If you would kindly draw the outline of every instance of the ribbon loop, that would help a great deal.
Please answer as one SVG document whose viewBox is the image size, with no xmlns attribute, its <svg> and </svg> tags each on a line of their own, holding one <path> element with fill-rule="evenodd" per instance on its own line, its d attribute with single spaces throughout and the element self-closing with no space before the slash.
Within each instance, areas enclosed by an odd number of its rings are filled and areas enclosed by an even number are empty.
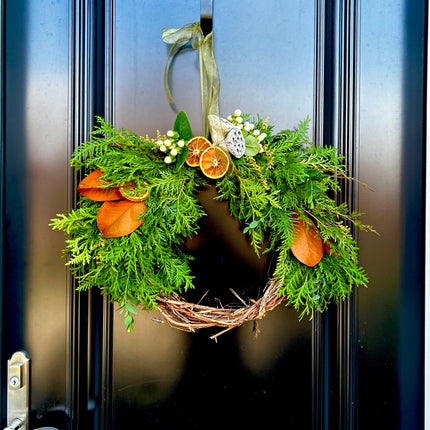
<svg viewBox="0 0 430 430">
<path fill-rule="evenodd" d="M 220 82 L 218 70 L 215 60 L 213 49 L 213 33 L 204 36 L 199 22 L 188 24 L 181 28 L 166 28 L 162 30 L 162 38 L 165 43 L 172 45 L 169 52 L 164 74 L 164 85 L 167 98 L 170 104 L 176 104 L 170 90 L 168 76 L 170 63 L 174 56 L 185 46 L 191 42 L 192 48 L 199 51 L 199 59 L 201 90 L 202 117 L 204 135 L 208 137 L 209 133 L 209 129 L 207 117 L 211 114 L 219 116 L 219 100 Z"/>
</svg>

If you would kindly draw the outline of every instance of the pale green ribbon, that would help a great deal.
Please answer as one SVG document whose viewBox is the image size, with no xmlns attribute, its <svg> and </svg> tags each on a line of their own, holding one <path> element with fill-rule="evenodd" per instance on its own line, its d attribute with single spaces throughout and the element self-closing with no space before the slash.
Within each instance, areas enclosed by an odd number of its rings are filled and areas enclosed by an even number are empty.
<svg viewBox="0 0 430 430">
<path fill-rule="evenodd" d="M 169 103 L 175 104 L 169 87 L 168 76 L 170 61 L 187 43 L 191 42 L 192 48 L 199 51 L 200 82 L 201 86 L 202 119 L 204 135 L 209 137 L 208 115 L 215 115 L 219 116 L 219 103 L 220 81 L 213 50 L 213 32 L 204 37 L 199 21 L 194 23 L 188 24 L 181 28 L 166 28 L 162 30 L 162 38 L 165 43 L 173 45 L 170 50 L 165 68 L 164 79 L 165 92 Z"/>
</svg>

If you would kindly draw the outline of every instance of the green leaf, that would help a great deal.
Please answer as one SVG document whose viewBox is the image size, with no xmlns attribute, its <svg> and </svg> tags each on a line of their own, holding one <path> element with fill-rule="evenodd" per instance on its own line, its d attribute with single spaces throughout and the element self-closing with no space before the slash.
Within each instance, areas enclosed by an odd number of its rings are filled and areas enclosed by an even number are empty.
<svg viewBox="0 0 430 430">
<path fill-rule="evenodd" d="M 246 148 L 245 151 L 245 155 L 248 156 L 253 156 L 257 155 L 260 151 L 260 146 L 257 139 L 252 135 L 248 135 L 245 139 Z"/>
<path fill-rule="evenodd" d="M 251 229 L 255 229 L 263 219 L 259 219 L 261 220 L 254 220 L 247 226 L 243 229 L 243 233 L 245 233 L 245 234 Z"/>
<path fill-rule="evenodd" d="M 188 153 L 188 147 L 184 147 L 178 155 L 176 159 L 176 169 L 178 170 L 184 163 Z"/>
<path fill-rule="evenodd" d="M 241 165 L 246 164 L 246 162 L 244 158 L 242 157 L 238 159 L 232 159 L 233 163 L 236 165 Z"/>
<path fill-rule="evenodd" d="M 192 135 L 192 130 L 187 116 L 185 112 L 184 111 L 180 111 L 177 116 L 174 125 L 174 131 L 178 132 L 178 133 L 182 139 L 187 140 L 191 139 Z"/>
<path fill-rule="evenodd" d="M 132 324 L 134 320 L 132 316 L 131 315 L 127 315 L 124 319 L 124 323 L 127 327 L 128 326 Z"/>
<path fill-rule="evenodd" d="M 126 305 L 125 305 L 127 310 L 131 313 L 136 314 L 138 313 L 134 306 L 132 304 L 128 303 L 126 303 Z"/>
</svg>

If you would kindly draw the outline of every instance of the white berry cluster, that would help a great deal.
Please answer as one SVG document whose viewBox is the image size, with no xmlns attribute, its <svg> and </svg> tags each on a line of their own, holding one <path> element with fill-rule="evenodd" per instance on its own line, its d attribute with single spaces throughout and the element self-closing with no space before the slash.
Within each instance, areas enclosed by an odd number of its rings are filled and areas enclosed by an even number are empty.
<svg viewBox="0 0 430 430">
<path fill-rule="evenodd" d="M 155 149 L 160 152 L 165 154 L 164 159 L 165 164 L 169 164 L 175 161 L 177 156 L 181 153 L 182 149 L 186 146 L 186 142 L 180 138 L 178 133 L 172 130 L 168 130 L 165 136 L 159 135 L 155 141 Z"/>
<path fill-rule="evenodd" d="M 241 109 L 236 109 L 232 114 L 227 117 L 227 120 L 242 130 L 242 132 L 245 138 L 249 135 L 251 135 L 255 137 L 260 145 L 260 152 L 264 152 L 264 148 L 262 143 L 267 136 L 267 134 L 261 130 L 255 128 L 255 124 L 244 119 L 244 116 L 247 117 L 247 116 L 243 115 Z"/>
</svg>

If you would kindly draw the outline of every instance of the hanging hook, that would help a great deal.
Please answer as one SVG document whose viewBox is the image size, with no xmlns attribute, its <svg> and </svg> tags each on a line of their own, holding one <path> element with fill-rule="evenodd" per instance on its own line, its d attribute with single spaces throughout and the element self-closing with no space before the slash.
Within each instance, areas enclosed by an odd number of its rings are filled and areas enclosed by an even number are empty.
<svg viewBox="0 0 430 430">
<path fill-rule="evenodd" d="M 213 0 L 201 0 L 200 24 L 204 37 L 205 36 L 206 36 L 212 32 L 213 9 Z"/>
</svg>

